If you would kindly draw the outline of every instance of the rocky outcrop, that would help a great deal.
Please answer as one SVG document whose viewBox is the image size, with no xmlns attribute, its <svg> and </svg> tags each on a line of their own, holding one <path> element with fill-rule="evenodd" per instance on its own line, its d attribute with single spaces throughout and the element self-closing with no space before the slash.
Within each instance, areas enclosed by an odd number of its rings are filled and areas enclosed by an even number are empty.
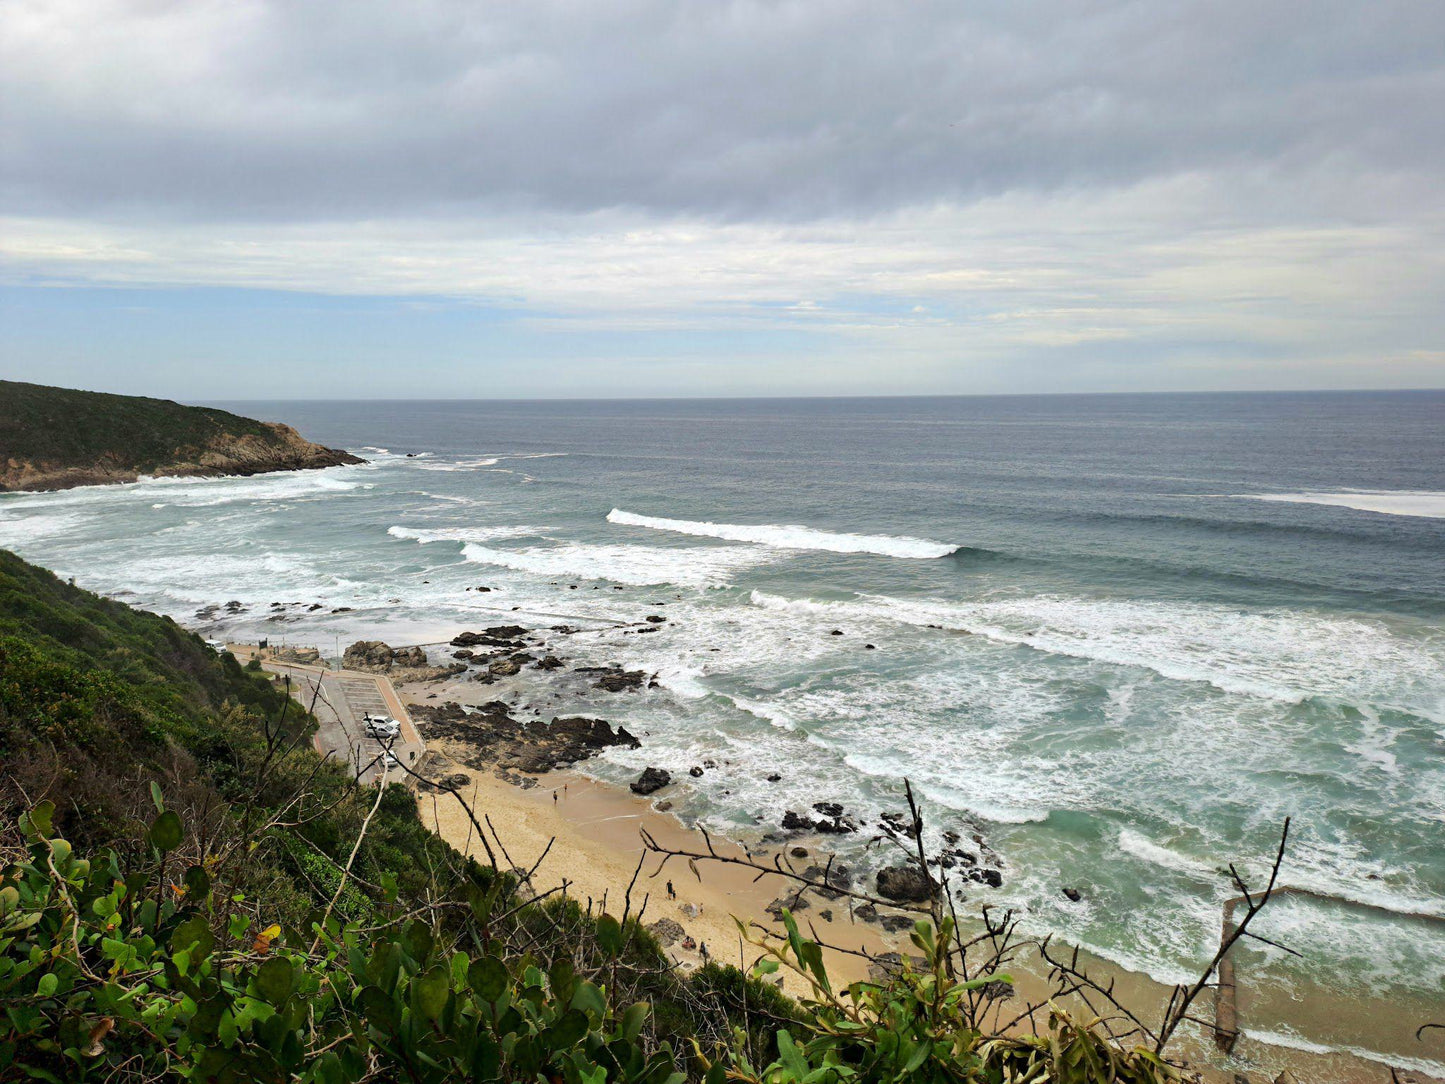
<svg viewBox="0 0 1445 1084">
<path fill-rule="evenodd" d="M 640 742 L 623 727 L 613 728 L 604 720 L 581 717 L 553 718 L 549 724 L 538 720 L 523 723 L 512 716 L 506 703 L 492 701 L 470 712 L 454 701 L 441 705 L 413 705 L 410 712 L 428 741 L 446 740 L 453 758 L 474 769 L 494 769 L 497 774 L 521 772 L 539 774 L 576 763 L 612 746 L 637 748 Z"/>
<path fill-rule="evenodd" d="M 595 673 L 599 676 L 593 687 L 606 691 L 617 692 L 640 688 L 647 679 L 646 672 L 641 670 L 627 671 L 613 667 L 589 667 L 576 667 L 577 673 Z"/>
<path fill-rule="evenodd" d="M 356 641 L 345 650 L 342 662 L 345 669 L 387 675 L 394 684 L 440 678 L 466 671 L 466 663 L 457 663 L 446 666 L 431 666 L 424 650 L 420 647 L 394 649 L 382 641 Z"/>
<path fill-rule="evenodd" d="M 649 795 L 671 783 L 671 774 L 665 770 L 649 766 L 630 786 L 632 792 L 641 795 Z"/>
<path fill-rule="evenodd" d="M 915 865 L 887 867 L 878 871 L 876 877 L 877 892 L 882 897 L 900 902 L 925 902 L 932 898 L 935 890 L 935 883 L 929 875 Z"/>
<path fill-rule="evenodd" d="M 855 832 L 858 824 L 845 814 L 840 803 L 820 802 L 814 805 L 813 809 L 820 816 L 814 817 L 799 814 L 792 810 L 787 810 L 781 822 L 783 828 L 790 831 L 813 832 L 828 834 L 843 834 Z"/>
</svg>

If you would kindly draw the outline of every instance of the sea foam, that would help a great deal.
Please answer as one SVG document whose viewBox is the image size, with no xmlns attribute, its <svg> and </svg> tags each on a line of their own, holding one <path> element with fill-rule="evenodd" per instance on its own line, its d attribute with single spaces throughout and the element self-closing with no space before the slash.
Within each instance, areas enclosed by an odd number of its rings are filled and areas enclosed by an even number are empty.
<svg viewBox="0 0 1445 1084">
<path fill-rule="evenodd" d="M 755 590 L 749 596 L 754 606 L 815 617 L 819 622 L 894 623 L 970 633 L 994 641 L 1115 666 L 1142 667 L 1172 681 L 1204 682 L 1224 692 L 1295 703 L 1317 696 L 1354 705 L 1375 705 L 1407 711 L 1435 721 L 1445 716 L 1445 661 L 1429 644 L 1396 636 L 1379 621 L 1290 610 L 1245 611 L 1209 604 L 1125 599 L 1095 599 L 1046 595 L 973 603 L 894 599 L 886 596 L 861 596 L 855 601 L 829 602 L 786 598 Z"/>
<path fill-rule="evenodd" d="M 716 523 L 646 516 L 613 508 L 606 518 L 611 523 L 696 536 L 750 543 L 785 549 L 826 551 L 840 553 L 867 553 L 900 558 L 927 559 L 948 556 L 957 550 L 958 546 L 907 536 L 866 535 L 831 532 L 798 525 L 751 525 Z"/>
<path fill-rule="evenodd" d="M 768 561 L 766 554 L 744 547 L 722 547 L 663 549 L 644 545 L 563 543 L 547 547 L 531 547 L 515 550 L 499 549 L 470 542 L 463 546 L 462 555 L 469 561 L 508 568 L 537 576 L 611 581 L 635 585 L 672 585 L 699 587 L 727 586 L 736 571 Z"/>
<path fill-rule="evenodd" d="M 1445 492 L 1431 491 L 1335 491 L 1268 494 L 1236 494 L 1235 496 L 1261 501 L 1310 504 L 1340 507 L 1388 515 L 1429 518 L 1445 518 Z"/>
</svg>

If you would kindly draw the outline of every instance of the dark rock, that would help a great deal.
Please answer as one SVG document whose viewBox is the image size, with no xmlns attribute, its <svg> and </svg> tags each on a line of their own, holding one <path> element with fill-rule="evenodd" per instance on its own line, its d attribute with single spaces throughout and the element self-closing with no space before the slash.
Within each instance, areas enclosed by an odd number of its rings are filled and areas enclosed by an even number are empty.
<svg viewBox="0 0 1445 1084">
<path fill-rule="evenodd" d="M 807 897 L 799 893 L 779 897 L 770 903 L 765 910 L 776 920 L 781 920 L 781 912 L 785 908 L 791 912 L 795 913 L 808 909 L 811 905 Z"/>
<path fill-rule="evenodd" d="M 880 821 L 886 828 L 896 834 L 911 838 L 916 838 L 920 827 L 917 822 L 912 820 L 906 815 L 900 812 L 886 812 L 881 814 Z"/>
<path fill-rule="evenodd" d="M 537 669 L 548 671 L 559 669 L 564 665 L 562 661 L 554 655 L 548 654 L 535 664 Z"/>
<path fill-rule="evenodd" d="M 469 712 L 453 701 L 439 706 L 421 704 L 412 706 L 412 714 L 427 738 L 446 738 L 466 751 L 455 756 L 469 768 L 480 770 L 491 768 L 540 773 L 585 759 L 603 749 L 616 746 L 638 748 L 638 740 L 622 727 L 615 730 L 603 720 L 581 717 L 555 718 L 548 724 L 539 720 L 523 723 L 512 717 L 507 704 L 493 700 Z"/>
<path fill-rule="evenodd" d="M 781 781 L 782 777 L 779 773 L 774 772 L 766 776 L 766 781 L 775 783 Z"/>
<path fill-rule="evenodd" d="M 903 902 L 925 902 L 932 898 L 935 888 L 935 884 L 927 872 L 915 866 L 897 866 L 879 870 L 876 876 L 876 883 L 878 894 L 886 898 Z"/>
<path fill-rule="evenodd" d="M 893 914 L 879 915 L 878 922 L 887 932 L 901 932 L 913 929 L 916 918 L 907 915 Z"/>
<path fill-rule="evenodd" d="M 680 941 L 687 936 L 681 925 L 672 919 L 665 917 L 651 924 L 647 928 L 663 946 L 669 946 Z"/>
<path fill-rule="evenodd" d="M 969 871 L 969 878 L 979 883 L 996 888 L 1002 886 L 1002 876 L 1000 870 L 984 867 L 977 867 Z"/>
<path fill-rule="evenodd" d="M 840 803 L 832 802 L 818 802 L 813 805 L 813 809 L 826 817 L 833 818 L 837 818 L 843 815 L 843 808 Z"/>
<path fill-rule="evenodd" d="M 662 800 L 654 804 L 654 808 L 660 812 L 669 812 L 673 807 L 673 803 L 669 800 Z"/>
<path fill-rule="evenodd" d="M 860 920 L 870 922 L 876 922 L 878 919 L 878 913 L 876 907 L 872 904 L 866 903 L 856 907 L 853 911 L 853 915 Z"/>
<path fill-rule="evenodd" d="M 699 766 L 694 766 L 689 769 L 689 775 L 695 778 L 700 777 L 704 774 L 703 769 Z"/>
<path fill-rule="evenodd" d="M 818 917 L 823 920 L 829 922 L 833 922 L 833 913 L 831 909 L 823 909 L 818 912 Z"/>
<path fill-rule="evenodd" d="M 1065 887 L 1061 889 L 1064 896 L 1073 902 L 1078 902 L 1082 899 L 1082 895 L 1077 889 L 1070 887 Z"/>
<path fill-rule="evenodd" d="M 984 996 L 993 1000 L 1012 999 L 1015 995 L 1015 989 L 1012 983 L 1001 980 L 993 980 L 980 988 Z"/>
<path fill-rule="evenodd" d="M 515 659 L 508 658 L 492 662 L 488 668 L 488 673 L 494 676 L 511 676 L 519 673 L 522 667 Z"/>
<path fill-rule="evenodd" d="M 644 619 L 648 622 L 654 624 L 662 624 L 666 622 L 666 618 L 660 615 L 649 615 Z"/>
<path fill-rule="evenodd" d="M 782 822 L 782 827 L 790 831 L 808 831 L 829 834 L 845 834 L 857 831 L 857 825 L 849 818 L 842 814 L 842 807 L 834 803 L 818 803 L 814 808 L 825 807 L 838 810 L 837 815 L 827 814 L 818 818 L 810 818 L 790 810 L 785 812 Z"/>
<path fill-rule="evenodd" d="M 637 688 L 641 686 L 646 676 L 644 671 L 615 671 L 609 670 L 600 677 L 593 687 L 606 691 L 616 692 Z"/>
<path fill-rule="evenodd" d="M 665 770 L 652 767 L 647 767 L 639 778 L 630 785 L 630 789 L 635 793 L 641 795 L 649 795 L 671 783 L 670 774 Z"/>
<path fill-rule="evenodd" d="M 461 660 L 469 660 L 475 657 L 474 652 L 464 649 L 452 653 L 453 658 Z"/>
<path fill-rule="evenodd" d="M 842 630 L 838 629 L 833 629 L 835 630 L 831 630 L 830 635 L 835 636 L 843 636 L 844 634 Z"/>
<path fill-rule="evenodd" d="M 799 846 L 793 846 L 789 852 L 792 857 L 805 858 L 810 854 L 806 847 Z"/>
<path fill-rule="evenodd" d="M 467 631 L 459 634 L 450 641 L 451 646 L 458 647 L 490 646 L 515 648 L 522 646 L 522 638 L 528 635 L 528 630 L 518 625 L 500 625 L 478 632 Z"/>
</svg>

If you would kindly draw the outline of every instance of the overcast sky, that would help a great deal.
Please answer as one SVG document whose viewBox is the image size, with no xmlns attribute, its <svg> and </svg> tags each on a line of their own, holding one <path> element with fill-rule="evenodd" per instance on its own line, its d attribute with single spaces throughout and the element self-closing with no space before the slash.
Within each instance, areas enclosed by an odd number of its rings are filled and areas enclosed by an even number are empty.
<svg viewBox="0 0 1445 1084">
<path fill-rule="evenodd" d="M 927 393 L 1445 386 L 1445 5 L 1436 0 L 1140 2 L 737 2 L 614 0 L 264 2 L 260 0 L 6 0 L 0 7 L 0 373 L 14 378 L 182 398 Z"/>
</svg>

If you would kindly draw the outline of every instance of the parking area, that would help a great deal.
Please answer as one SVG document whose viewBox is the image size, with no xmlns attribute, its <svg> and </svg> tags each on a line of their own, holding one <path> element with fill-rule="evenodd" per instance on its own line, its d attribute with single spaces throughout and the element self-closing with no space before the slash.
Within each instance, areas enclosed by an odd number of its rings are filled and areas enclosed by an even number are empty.
<svg viewBox="0 0 1445 1084">
<path fill-rule="evenodd" d="M 382 756 L 388 746 L 399 762 L 413 768 L 425 751 L 425 745 L 387 677 L 350 671 L 333 671 L 310 665 L 279 661 L 262 654 L 261 664 L 268 672 L 291 675 L 293 696 L 305 706 L 312 706 L 319 725 L 314 744 L 318 752 L 350 765 L 350 769 L 362 782 L 375 782 L 382 774 Z M 368 735 L 364 721 L 367 715 L 382 715 L 400 722 L 400 735 L 385 741 Z M 234 644 L 231 649 L 243 663 L 257 653 L 256 648 Z M 394 766 L 388 773 L 393 781 L 404 781 L 410 777 Z"/>
</svg>

